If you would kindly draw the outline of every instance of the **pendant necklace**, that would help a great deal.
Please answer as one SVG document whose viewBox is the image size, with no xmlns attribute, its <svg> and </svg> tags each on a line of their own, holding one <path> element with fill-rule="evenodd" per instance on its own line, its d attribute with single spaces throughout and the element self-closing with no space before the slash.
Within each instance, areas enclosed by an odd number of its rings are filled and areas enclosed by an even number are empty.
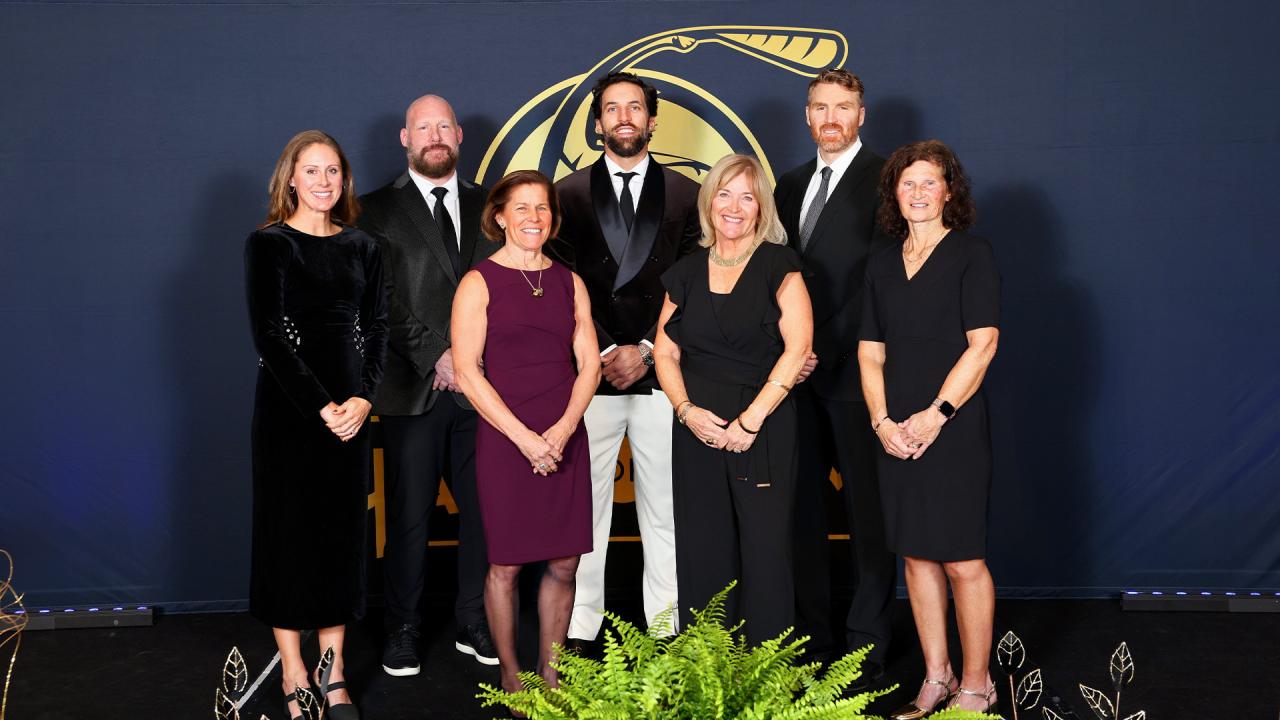
<svg viewBox="0 0 1280 720">
<path fill-rule="evenodd" d="M 931 243 L 926 244 L 924 248 L 917 253 L 915 258 L 911 257 L 910 253 L 906 250 L 905 245 L 902 253 L 905 260 L 910 263 L 917 263 L 923 261 L 926 255 L 942 241 L 950 231 L 950 229 L 944 229 L 944 231 L 936 240 Z"/>
<path fill-rule="evenodd" d="M 531 289 L 531 295 L 536 298 L 544 297 L 544 290 L 542 286 L 542 275 L 543 269 L 539 269 L 538 274 L 538 282 L 536 286 L 529 279 L 524 269 L 517 265 L 516 269 L 519 270 Z M 510 259 L 510 254 L 508 250 L 507 254 Z"/>
<path fill-rule="evenodd" d="M 710 248 L 709 257 L 714 264 L 724 267 L 733 267 L 743 263 L 758 247 L 761 242 L 757 240 L 744 253 L 732 258 L 725 258 L 719 254 L 714 245 Z"/>
</svg>

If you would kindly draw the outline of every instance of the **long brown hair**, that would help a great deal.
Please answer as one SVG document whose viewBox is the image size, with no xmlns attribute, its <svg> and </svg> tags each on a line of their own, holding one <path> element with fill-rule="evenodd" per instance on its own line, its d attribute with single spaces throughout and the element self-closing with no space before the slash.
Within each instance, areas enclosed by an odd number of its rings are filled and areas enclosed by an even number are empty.
<svg viewBox="0 0 1280 720">
<path fill-rule="evenodd" d="M 941 168 L 951 199 L 945 203 L 942 214 L 943 227 L 954 230 L 965 230 L 973 225 L 976 215 L 976 210 L 968 177 L 953 151 L 939 140 L 926 140 L 908 144 L 897 149 L 886 162 L 881 172 L 878 189 L 880 202 L 876 218 L 886 234 L 897 239 L 905 239 L 908 233 L 908 223 L 901 213 L 896 196 L 897 185 L 904 170 L 918 161 L 926 161 Z"/>
<path fill-rule="evenodd" d="M 558 195 L 551 180 L 537 170 L 517 170 L 508 174 L 498 181 L 489 192 L 481 217 L 481 230 L 484 235 L 495 242 L 501 243 L 505 242 L 505 232 L 498 224 L 496 216 L 504 210 L 516 188 L 523 185 L 536 185 L 542 187 L 546 192 L 552 220 L 548 238 L 556 237 L 560 228 L 561 212 Z"/>
<path fill-rule="evenodd" d="M 333 149 L 339 159 L 343 177 L 341 195 L 330 212 L 330 220 L 340 225 L 349 226 L 353 225 L 359 213 L 359 205 L 355 193 L 354 180 L 348 160 L 336 140 L 321 130 L 307 130 L 294 135 L 281 152 L 269 183 L 269 210 L 266 218 L 260 227 L 264 227 L 287 220 L 297 211 L 298 203 L 296 195 L 289 185 L 298 158 L 304 150 L 314 144 L 323 144 Z"/>
</svg>

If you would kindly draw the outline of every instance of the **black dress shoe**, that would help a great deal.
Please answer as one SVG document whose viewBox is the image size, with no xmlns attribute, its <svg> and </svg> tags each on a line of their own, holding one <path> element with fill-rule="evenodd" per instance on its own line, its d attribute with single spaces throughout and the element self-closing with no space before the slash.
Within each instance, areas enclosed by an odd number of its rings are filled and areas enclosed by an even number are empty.
<svg viewBox="0 0 1280 720">
<path fill-rule="evenodd" d="M 455 642 L 455 648 L 460 652 L 474 656 L 477 661 L 486 665 L 498 665 L 499 661 L 495 647 L 486 623 L 477 623 L 463 626 L 458 630 Z"/>
<path fill-rule="evenodd" d="M 398 677 L 416 675 L 421 671 L 418 656 L 418 646 L 419 631 L 415 626 L 404 624 L 389 634 L 383 654 L 382 661 L 382 667 L 387 674 Z"/>
<path fill-rule="evenodd" d="M 845 692 L 845 696 L 851 696 L 877 688 L 880 684 L 884 677 L 884 670 L 882 665 L 874 661 L 864 661 L 861 665 L 861 675 L 848 686 Z"/>
<path fill-rule="evenodd" d="M 589 640 L 577 638 L 567 638 L 565 645 L 566 650 L 585 658 L 600 660 L 603 656 L 603 644 L 597 640 Z"/>
</svg>

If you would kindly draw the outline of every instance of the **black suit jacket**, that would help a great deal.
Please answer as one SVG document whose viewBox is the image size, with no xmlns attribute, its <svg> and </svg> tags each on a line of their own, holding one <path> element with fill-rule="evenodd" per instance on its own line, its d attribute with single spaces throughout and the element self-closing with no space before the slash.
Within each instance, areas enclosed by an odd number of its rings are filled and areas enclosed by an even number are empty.
<svg viewBox="0 0 1280 720">
<path fill-rule="evenodd" d="M 591 300 L 593 318 L 601 350 L 612 345 L 637 344 L 642 338 L 653 342 L 665 292 L 660 276 L 679 258 L 695 250 L 701 234 L 697 210 L 698 184 L 677 172 L 661 165 L 652 157 L 642 185 L 633 226 L 628 234 L 603 156 L 593 164 L 560 180 L 556 186 L 562 210 L 562 221 L 558 236 L 549 243 L 549 252 L 581 276 Z M 606 381 L 600 383 L 597 395 L 648 394 L 658 385 L 653 369 L 625 391 L 619 391 Z M 624 257 L 618 258 L 612 254 L 605 234 L 626 236 Z"/>
<path fill-rule="evenodd" d="M 438 227 L 423 196 L 406 171 L 392 183 L 359 198 L 362 209 L 357 225 L 380 240 L 388 295 L 389 339 L 385 373 L 372 409 L 379 415 L 417 415 L 429 410 L 441 392 L 432 390 L 436 361 L 450 345 L 450 320 L 453 297 L 460 279 L 454 271 Z M 501 247 L 480 234 L 480 220 L 487 193 L 486 189 L 458 178 L 460 241 L 459 255 L 463 273 Z M 453 394 L 462 406 L 469 407 L 460 394 Z"/>
<path fill-rule="evenodd" d="M 874 247 L 878 248 L 889 241 L 877 228 L 874 217 L 878 203 L 877 184 L 885 160 L 863 146 L 829 196 L 803 254 L 804 277 L 812 302 L 814 314 L 814 350 L 820 361 L 808 381 L 819 395 L 838 400 L 857 400 L 862 397 L 856 351 L 867 260 Z M 800 215 L 806 189 L 817 167 L 816 158 L 784 174 L 776 184 L 775 200 L 791 246 L 799 252 Z"/>
</svg>

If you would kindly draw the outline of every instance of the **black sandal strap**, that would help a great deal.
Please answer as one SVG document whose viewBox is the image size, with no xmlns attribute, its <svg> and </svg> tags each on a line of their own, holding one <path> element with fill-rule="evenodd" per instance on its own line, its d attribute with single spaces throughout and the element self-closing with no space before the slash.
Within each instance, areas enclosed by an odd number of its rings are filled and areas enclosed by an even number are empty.
<svg viewBox="0 0 1280 720">
<path fill-rule="evenodd" d="M 347 686 L 345 681 L 335 681 L 327 685 L 324 689 L 326 694 L 334 691 L 340 689 L 345 689 Z"/>
</svg>

